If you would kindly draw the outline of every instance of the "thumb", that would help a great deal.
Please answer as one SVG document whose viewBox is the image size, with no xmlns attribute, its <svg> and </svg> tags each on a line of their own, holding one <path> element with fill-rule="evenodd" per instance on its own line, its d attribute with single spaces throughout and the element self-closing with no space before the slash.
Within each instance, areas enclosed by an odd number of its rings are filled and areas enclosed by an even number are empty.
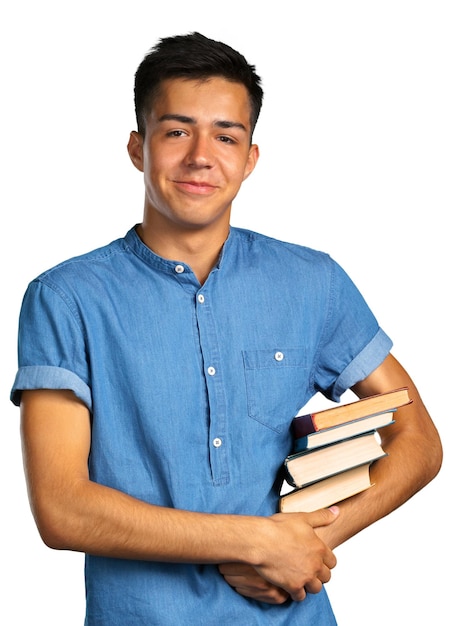
<svg viewBox="0 0 467 626">
<path fill-rule="evenodd" d="M 318 510 L 308 514 L 308 522 L 314 527 L 325 526 L 330 524 L 335 521 L 338 516 L 340 512 L 339 507 L 335 505 L 331 506 L 331 507 Z"/>
</svg>

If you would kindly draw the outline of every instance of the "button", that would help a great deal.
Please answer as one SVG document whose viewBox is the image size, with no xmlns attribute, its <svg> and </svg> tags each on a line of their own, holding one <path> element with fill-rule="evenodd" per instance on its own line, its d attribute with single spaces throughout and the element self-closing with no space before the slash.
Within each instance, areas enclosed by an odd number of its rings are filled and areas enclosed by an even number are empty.
<svg viewBox="0 0 467 626">
<path fill-rule="evenodd" d="M 175 266 L 175 272 L 179 274 L 183 273 L 185 270 L 184 266 L 179 264 Z"/>
<path fill-rule="evenodd" d="M 213 366 L 209 366 L 207 370 L 209 375 L 212 376 L 214 376 L 216 372 L 216 370 Z"/>
<path fill-rule="evenodd" d="M 203 294 L 199 294 L 197 300 L 198 298 L 198 302 L 202 304 L 203 303 L 205 302 L 205 298 Z"/>
<path fill-rule="evenodd" d="M 215 438 L 213 441 L 213 443 L 214 447 L 219 448 L 222 444 L 222 439 L 220 438 Z"/>
<path fill-rule="evenodd" d="M 284 358 L 284 354 L 282 352 L 278 351 L 277 351 L 274 356 L 275 360 L 278 361 L 282 361 Z"/>
</svg>

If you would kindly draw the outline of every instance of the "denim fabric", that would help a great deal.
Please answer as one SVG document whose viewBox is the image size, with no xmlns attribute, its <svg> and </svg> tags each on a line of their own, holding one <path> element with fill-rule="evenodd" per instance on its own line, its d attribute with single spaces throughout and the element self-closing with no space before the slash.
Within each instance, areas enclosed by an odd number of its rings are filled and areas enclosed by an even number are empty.
<svg viewBox="0 0 467 626">
<path fill-rule="evenodd" d="M 40 388 L 71 389 L 88 406 L 92 416 L 92 447 L 89 463 L 91 479 L 151 503 L 196 511 L 260 515 L 269 515 L 277 510 L 279 469 L 291 448 L 290 421 L 317 391 L 336 401 L 349 386 L 367 376 L 387 355 L 392 345 L 347 274 L 326 254 L 233 227 L 217 264 L 202 287 L 187 264 L 158 257 L 140 241 L 135 229 L 103 248 L 65 262 L 39 276 L 28 287 L 22 307 L 19 332 L 19 367 L 10 398 L 18 405 L 22 389 Z M 243 625 L 306 624 L 329 626 L 335 623 L 325 591 L 299 602 L 274 607 L 243 598 L 227 585 L 215 567 L 124 561 L 86 556 L 87 625 L 123 625 L 239 624 Z"/>
</svg>

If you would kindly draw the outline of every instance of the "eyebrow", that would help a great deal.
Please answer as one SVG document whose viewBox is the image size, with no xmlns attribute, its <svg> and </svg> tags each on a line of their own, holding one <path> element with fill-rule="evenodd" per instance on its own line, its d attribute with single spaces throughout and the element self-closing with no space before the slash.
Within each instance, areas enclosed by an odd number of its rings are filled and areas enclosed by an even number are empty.
<svg viewBox="0 0 467 626">
<path fill-rule="evenodd" d="M 158 120 L 159 122 L 168 121 L 177 121 L 184 124 L 195 125 L 197 122 L 195 118 L 179 114 L 163 114 Z M 214 126 L 224 129 L 237 128 L 246 132 L 247 132 L 247 128 L 241 123 L 227 120 L 218 120 L 214 122 Z"/>
</svg>

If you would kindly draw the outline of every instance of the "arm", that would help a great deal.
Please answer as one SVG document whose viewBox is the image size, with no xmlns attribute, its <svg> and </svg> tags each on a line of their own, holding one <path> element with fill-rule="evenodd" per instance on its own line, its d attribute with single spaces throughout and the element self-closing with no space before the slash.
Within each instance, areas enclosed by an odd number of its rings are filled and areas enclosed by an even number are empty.
<svg viewBox="0 0 467 626">
<path fill-rule="evenodd" d="M 371 489 L 345 501 L 339 505 L 341 514 L 332 529 L 320 529 L 319 534 L 333 549 L 363 529 L 396 509 L 429 483 L 438 474 L 442 461 L 442 447 L 438 433 L 411 378 L 402 366 L 393 356 L 389 355 L 381 365 L 364 380 L 356 384 L 352 389 L 359 398 L 402 387 L 407 385 L 412 403 L 397 410 L 395 417 L 395 423 L 379 431 L 382 439 L 382 446 L 389 455 L 371 464 L 371 475 L 374 485 Z"/>
<path fill-rule="evenodd" d="M 230 515 L 216 515 L 177 510 L 151 505 L 116 490 L 90 481 L 88 471 L 88 458 L 91 441 L 90 417 L 87 409 L 71 391 L 36 390 L 23 392 L 21 407 L 21 425 L 25 470 L 32 510 L 40 533 L 45 543 L 52 548 L 74 550 L 102 556 L 134 559 L 202 563 L 237 562 L 253 566 L 263 579 L 286 590 L 296 600 L 304 599 L 306 591 L 317 592 L 330 577 L 330 570 L 336 563 L 333 553 L 315 533 L 312 528 L 333 522 L 337 515 L 329 511 L 289 516 L 277 515 L 267 518 Z"/>
<path fill-rule="evenodd" d="M 335 523 L 315 529 L 317 533 L 329 547 L 333 549 L 368 526 L 400 506 L 431 481 L 439 471 L 442 460 L 442 447 L 437 431 L 412 380 L 404 369 L 393 356 L 389 355 L 381 365 L 365 379 L 354 386 L 353 390 L 360 398 L 406 386 L 413 403 L 397 410 L 395 423 L 380 431 L 383 447 L 389 455 L 371 464 L 371 475 L 374 486 L 370 489 L 350 498 L 339 504 L 340 513 Z M 243 565 L 227 564 L 220 567 L 227 581 L 241 593 L 248 595 L 261 594 L 272 603 L 283 597 L 280 590 L 271 586 L 261 579 L 257 572 Z"/>
</svg>

